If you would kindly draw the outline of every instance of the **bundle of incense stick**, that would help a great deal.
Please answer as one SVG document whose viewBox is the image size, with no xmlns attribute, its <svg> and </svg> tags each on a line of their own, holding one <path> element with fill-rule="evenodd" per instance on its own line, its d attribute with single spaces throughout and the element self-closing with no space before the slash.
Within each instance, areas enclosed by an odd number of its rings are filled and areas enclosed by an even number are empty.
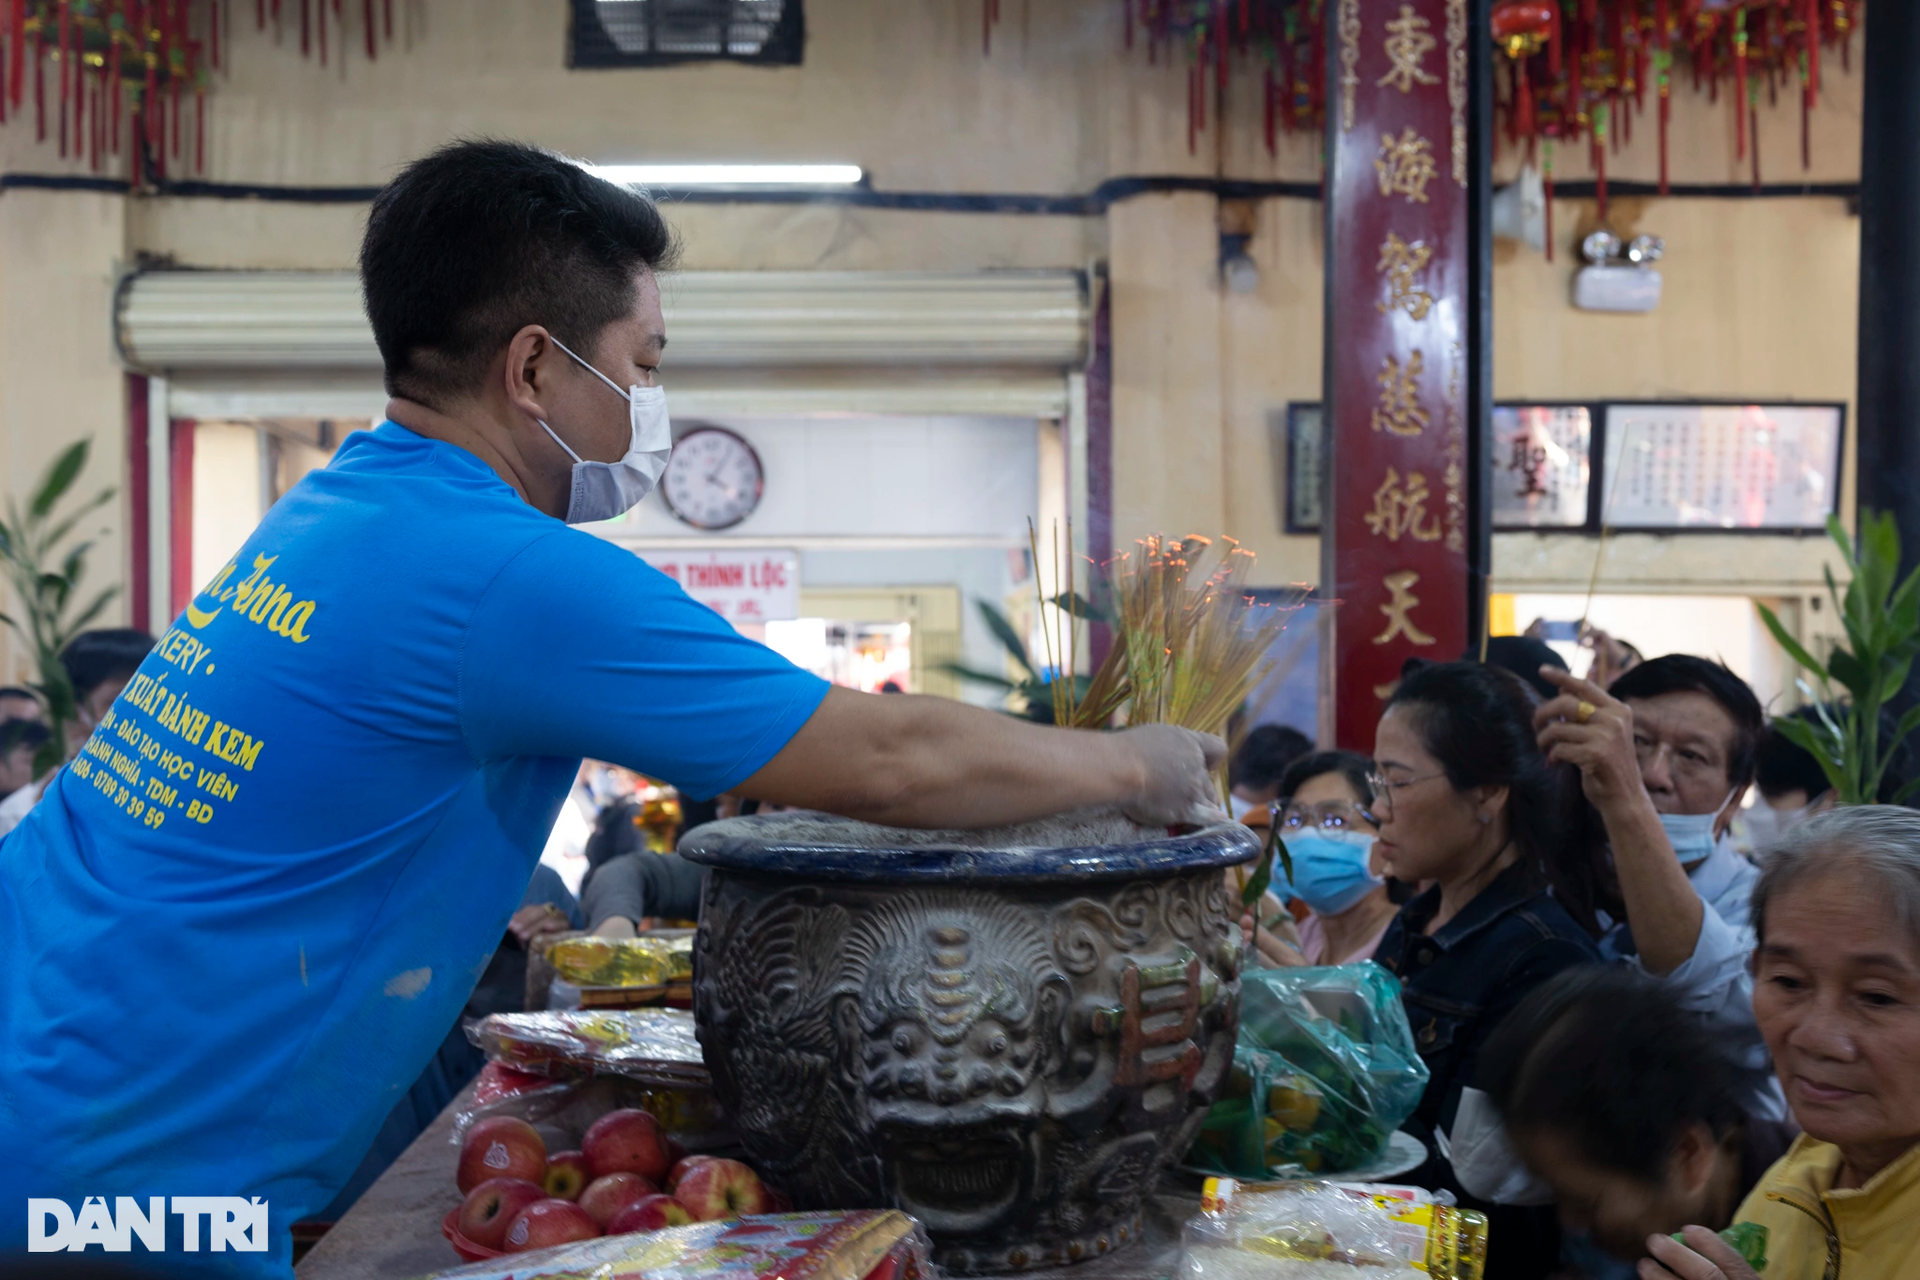
<svg viewBox="0 0 1920 1280">
<path fill-rule="evenodd" d="M 1058 674 L 1051 684 L 1056 724 L 1105 728 L 1119 717 L 1129 724 L 1166 723 L 1224 736 L 1230 718 L 1271 665 L 1270 653 L 1290 611 L 1255 601 L 1244 583 L 1255 557 L 1232 539 L 1148 537 L 1106 567 L 1103 608 L 1088 604 L 1075 589 L 1071 555 L 1062 563 L 1055 533 L 1055 582 L 1066 589 L 1041 605 L 1055 604 L 1054 625 L 1042 627 L 1048 664 Z M 1114 642 L 1090 679 L 1076 678 L 1073 668 L 1083 624 L 1104 619 L 1114 628 Z"/>
</svg>

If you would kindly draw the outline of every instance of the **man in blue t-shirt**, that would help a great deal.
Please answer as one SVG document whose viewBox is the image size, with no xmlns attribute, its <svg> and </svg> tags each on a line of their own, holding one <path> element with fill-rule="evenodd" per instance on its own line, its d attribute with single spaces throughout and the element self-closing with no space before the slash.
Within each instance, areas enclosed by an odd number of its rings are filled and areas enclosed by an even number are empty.
<svg viewBox="0 0 1920 1280">
<path fill-rule="evenodd" d="M 507 926 L 582 755 L 617 762 L 703 796 L 725 791 L 900 825 L 980 827 L 1113 802 L 1149 824 L 1212 820 L 1219 741 L 1161 726 L 1105 735 L 1044 728 L 937 698 L 871 696 L 831 687 L 739 634 L 633 555 L 568 525 L 620 515 L 658 480 L 671 440 L 656 373 L 666 342 L 655 272 L 671 260 L 672 234 L 648 199 L 531 147 L 487 141 L 452 145 L 406 168 L 373 202 L 361 257 L 366 306 L 386 369 L 389 414 L 276 504 L 232 561 L 202 587 L 32 815 L 0 845 L 0 1249 L 125 1247 L 194 1274 L 289 1275 L 289 1224 L 333 1198 L 384 1117 L 441 1043 Z"/>
</svg>

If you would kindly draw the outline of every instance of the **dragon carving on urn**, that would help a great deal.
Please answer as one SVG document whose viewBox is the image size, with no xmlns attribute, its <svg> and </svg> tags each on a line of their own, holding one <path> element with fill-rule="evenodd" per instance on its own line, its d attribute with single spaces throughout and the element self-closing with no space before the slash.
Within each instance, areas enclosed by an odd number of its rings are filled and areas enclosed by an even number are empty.
<svg viewBox="0 0 1920 1280">
<path fill-rule="evenodd" d="M 1086 1259 L 1123 1246 L 1139 1233 L 1143 1199 L 1192 1140 L 1230 1065 L 1238 1012 L 1240 947 L 1221 866 L 1253 857 L 1258 843 L 1228 827 L 1156 841 L 1156 848 L 1198 841 L 1197 866 L 1154 866 L 1144 875 L 995 876 L 987 856 L 959 855 L 961 875 L 928 873 L 927 850 L 860 849 L 875 862 L 896 851 L 914 862 L 898 879 L 798 875 L 802 846 L 781 842 L 796 871 L 745 869 L 757 846 L 708 835 L 691 855 L 711 865 L 695 956 L 695 1015 L 716 1091 L 755 1163 L 802 1208 L 899 1206 L 926 1224 L 940 1264 L 964 1273 L 1009 1271 Z"/>
</svg>

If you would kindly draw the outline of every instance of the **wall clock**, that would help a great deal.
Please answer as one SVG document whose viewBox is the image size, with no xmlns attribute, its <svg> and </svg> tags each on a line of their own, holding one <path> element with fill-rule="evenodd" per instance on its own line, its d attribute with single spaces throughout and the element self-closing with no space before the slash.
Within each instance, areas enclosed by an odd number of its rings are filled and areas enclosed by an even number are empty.
<svg viewBox="0 0 1920 1280">
<path fill-rule="evenodd" d="M 700 530 L 719 530 L 738 525 L 756 510 L 764 492 L 764 473 L 760 457 L 747 440 L 731 430 L 705 425 L 689 430 L 678 438 L 662 478 L 661 494 L 673 516 Z"/>
</svg>

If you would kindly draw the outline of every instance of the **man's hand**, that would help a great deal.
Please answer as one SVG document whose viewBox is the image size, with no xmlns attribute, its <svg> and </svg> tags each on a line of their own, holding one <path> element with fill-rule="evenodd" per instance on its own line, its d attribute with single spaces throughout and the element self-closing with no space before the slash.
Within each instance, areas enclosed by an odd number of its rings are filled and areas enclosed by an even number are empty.
<svg viewBox="0 0 1920 1280">
<path fill-rule="evenodd" d="M 514 913 L 508 924 L 508 933 L 524 948 L 530 950 L 544 937 L 569 930 L 571 926 L 565 914 L 552 903 L 536 903 L 524 906 Z"/>
<path fill-rule="evenodd" d="M 1685 1243 L 1677 1242 L 1668 1236 L 1655 1235 L 1648 1238 L 1647 1247 L 1650 1256 L 1637 1264 L 1640 1280 L 1761 1280 L 1740 1254 L 1705 1227 L 1690 1224 L 1682 1232 Z"/>
<path fill-rule="evenodd" d="M 1118 739 L 1138 752 L 1143 784 L 1138 794 L 1122 803 L 1123 813 L 1142 826 L 1210 825 L 1228 821 L 1212 776 L 1227 757 L 1226 743 L 1217 737 L 1167 725 L 1146 725 L 1122 731 Z"/>
<path fill-rule="evenodd" d="M 1632 710 L 1595 684 L 1552 666 L 1541 666 L 1540 673 L 1562 692 L 1536 710 L 1534 722 L 1539 746 L 1551 762 L 1573 764 L 1580 769 L 1585 795 L 1602 813 L 1623 802 L 1637 802 L 1645 794 L 1635 751 Z"/>
<path fill-rule="evenodd" d="M 1552 667 L 1541 667 L 1542 674 L 1563 692 L 1536 711 L 1535 725 L 1541 750 L 1555 763 L 1571 763 L 1580 769 L 1584 793 L 1599 813 L 1605 828 L 1629 924 L 1643 967 L 1656 977 L 1671 973 L 1696 952 L 1705 907 L 1681 866 L 1642 781 L 1636 756 L 1631 709 L 1593 684 Z"/>
</svg>

